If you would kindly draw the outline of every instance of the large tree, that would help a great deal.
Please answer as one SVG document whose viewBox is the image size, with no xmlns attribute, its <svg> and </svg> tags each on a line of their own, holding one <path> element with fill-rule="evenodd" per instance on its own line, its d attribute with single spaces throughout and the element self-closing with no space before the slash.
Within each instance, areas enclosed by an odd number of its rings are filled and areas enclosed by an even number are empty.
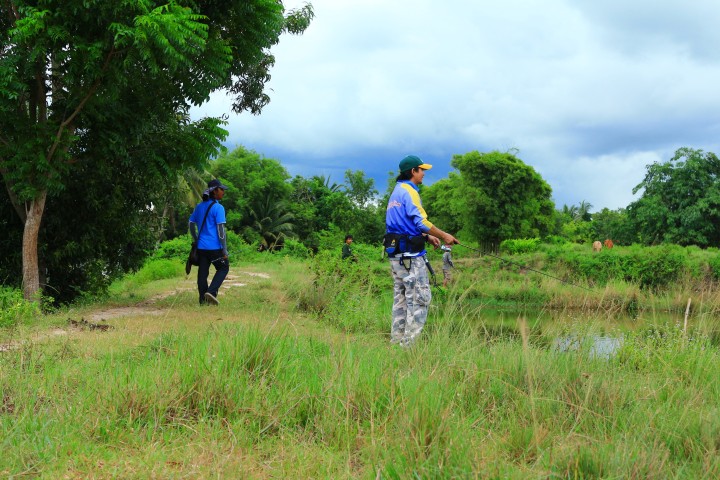
<svg viewBox="0 0 720 480">
<path fill-rule="evenodd" d="M 530 166 L 526 164 L 512 153 L 495 151 L 484 153 L 474 151 L 461 155 L 453 155 L 452 166 L 460 172 L 461 180 L 458 184 L 454 203 L 462 205 L 462 221 L 466 229 L 477 241 L 497 243 L 505 239 L 541 237 L 547 235 L 553 224 L 554 203 L 551 199 L 552 189 L 543 178 Z"/>
<path fill-rule="evenodd" d="M 673 243 L 682 245 L 717 246 L 720 242 L 720 161 L 714 153 L 690 148 L 679 148 L 670 161 L 661 163 L 657 162 L 647 166 L 647 172 L 643 181 L 633 189 L 633 194 L 642 190 L 641 198 L 629 205 L 627 211 L 641 242 L 646 244 Z"/>
<path fill-rule="evenodd" d="M 431 222 L 436 223 L 444 230 L 451 232 L 457 232 L 461 237 L 466 224 L 465 217 L 466 204 L 459 194 L 461 187 L 462 179 L 457 172 L 450 172 L 449 177 L 439 180 L 428 187 L 422 186 L 422 201 Z"/>
<path fill-rule="evenodd" d="M 285 14 L 281 0 L 178 0 L 167 3 L 153 0 L 4 0 L 0 5 L 0 171 L 11 203 L 23 225 L 22 254 L 22 280 L 25 297 L 32 298 L 40 286 L 38 239 L 48 199 L 62 191 L 81 162 L 97 162 L 106 175 L 142 175 L 146 168 L 172 176 L 188 166 L 198 166 L 198 152 L 212 154 L 224 134 L 217 119 L 184 124 L 181 119 L 191 105 L 201 104 L 215 90 L 225 90 L 234 95 L 232 110 L 257 114 L 269 100 L 264 90 L 274 59 L 269 50 L 284 32 L 301 33 L 308 25 L 313 13 L 310 6 Z M 143 146 L 136 140 L 152 130 L 173 129 L 174 124 L 192 134 L 171 148 L 189 147 L 192 154 L 175 156 L 169 160 L 160 155 L 147 159 L 138 151 L 121 153 L 119 165 L 89 153 L 93 149 L 108 152 L 110 144 L 123 151 Z M 127 145 L 126 131 L 136 125 L 141 135 Z M 170 121 L 179 112 L 178 122 Z"/>
</svg>

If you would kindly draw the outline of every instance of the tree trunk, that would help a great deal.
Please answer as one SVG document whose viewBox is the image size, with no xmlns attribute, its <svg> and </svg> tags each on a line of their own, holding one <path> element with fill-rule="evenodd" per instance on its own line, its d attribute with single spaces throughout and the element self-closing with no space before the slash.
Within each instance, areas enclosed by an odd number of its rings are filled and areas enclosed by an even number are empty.
<svg viewBox="0 0 720 480">
<path fill-rule="evenodd" d="M 27 300 L 39 300 L 35 297 L 40 289 L 39 265 L 38 250 L 38 241 L 39 233 L 47 196 L 47 190 L 40 192 L 38 196 L 27 203 L 26 214 L 23 237 L 22 254 L 23 286 L 24 298 Z"/>
</svg>

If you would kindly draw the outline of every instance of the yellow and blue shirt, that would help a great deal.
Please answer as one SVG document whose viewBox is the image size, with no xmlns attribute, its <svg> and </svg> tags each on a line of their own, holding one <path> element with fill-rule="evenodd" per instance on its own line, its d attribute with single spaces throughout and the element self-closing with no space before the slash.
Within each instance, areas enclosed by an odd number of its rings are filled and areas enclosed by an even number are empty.
<svg viewBox="0 0 720 480">
<path fill-rule="evenodd" d="M 397 181 L 396 186 L 391 195 L 388 203 L 386 215 L 386 233 L 413 236 L 417 236 L 427 232 L 432 228 L 433 224 L 427 219 L 427 215 L 421 203 L 418 186 L 408 180 Z M 417 254 L 422 255 L 426 251 L 422 251 Z"/>
</svg>

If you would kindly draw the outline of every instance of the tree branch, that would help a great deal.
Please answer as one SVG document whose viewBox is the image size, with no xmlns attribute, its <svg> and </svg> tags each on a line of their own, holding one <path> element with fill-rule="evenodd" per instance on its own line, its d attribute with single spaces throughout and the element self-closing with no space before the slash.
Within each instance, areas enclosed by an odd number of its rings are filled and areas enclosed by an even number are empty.
<svg viewBox="0 0 720 480">
<path fill-rule="evenodd" d="M 0 170 L 0 174 L 3 178 L 11 203 L 23 224 L 25 223 L 26 219 L 26 215 L 24 207 L 20 205 L 19 200 L 17 196 L 14 192 L 12 188 L 12 182 L 8 179 L 7 174 L 7 170 L 3 168 Z"/>
<path fill-rule="evenodd" d="M 87 102 L 93 95 L 99 86 L 100 86 L 103 74 L 107 69 L 110 63 L 111 58 L 114 56 L 115 52 L 114 46 L 113 46 L 107 56 L 100 73 L 97 78 L 84 97 L 77 106 L 71 115 L 64 120 L 59 127 L 54 142 L 47 155 L 48 162 L 50 162 L 59 144 L 63 132 L 72 122 L 84 107 Z"/>
<path fill-rule="evenodd" d="M 19 15 L 15 6 L 11 0 L 6 0 L 5 4 L 6 3 L 9 13 L 12 14 L 9 18 L 13 24 L 13 26 L 15 26 L 15 22 L 19 19 Z"/>
</svg>

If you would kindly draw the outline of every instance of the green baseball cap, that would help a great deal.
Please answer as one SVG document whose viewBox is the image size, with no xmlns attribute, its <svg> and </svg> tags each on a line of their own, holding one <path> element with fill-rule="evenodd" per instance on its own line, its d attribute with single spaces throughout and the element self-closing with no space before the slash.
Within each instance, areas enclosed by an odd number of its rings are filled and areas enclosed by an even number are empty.
<svg viewBox="0 0 720 480">
<path fill-rule="evenodd" d="M 412 169 L 418 167 L 427 170 L 431 169 L 433 165 L 423 163 L 423 161 L 418 157 L 414 155 L 408 155 L 400 161 L 399 165 L 399 169 L 401 172 Z"/>
</svg>

